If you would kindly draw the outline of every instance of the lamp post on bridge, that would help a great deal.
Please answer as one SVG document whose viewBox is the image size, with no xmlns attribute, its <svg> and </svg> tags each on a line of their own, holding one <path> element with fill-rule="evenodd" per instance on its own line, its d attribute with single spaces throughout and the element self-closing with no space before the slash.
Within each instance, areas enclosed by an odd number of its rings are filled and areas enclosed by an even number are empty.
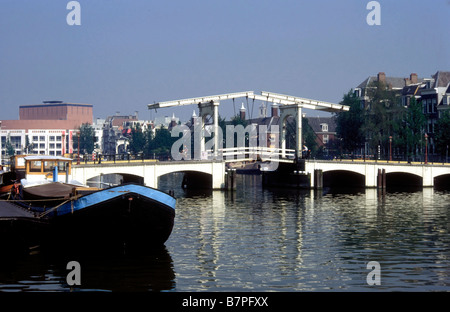
<svg viewBox="0 0 450 312">
<path fill-rule="evenodd" d="M 392 161 L 392 136 L 389 136 L 390 148 L 389 152 L 390 154 L 389 160 Z"/>
<path fill-rule="evenodd" d="M 428 149 L 427 146 L 428 140 L 428 136 L 426 132 L 425 134 L 425 164 L 427 164 Z"/>
<path fill-rule="evenodd" d="M 78 136 L 78 145 L 77 150 L 78 148 L 78 154 L 77 165 L 81 164 L 80 163 L 80 139 L 81 131 L 79 131 Z"/>
</svg>

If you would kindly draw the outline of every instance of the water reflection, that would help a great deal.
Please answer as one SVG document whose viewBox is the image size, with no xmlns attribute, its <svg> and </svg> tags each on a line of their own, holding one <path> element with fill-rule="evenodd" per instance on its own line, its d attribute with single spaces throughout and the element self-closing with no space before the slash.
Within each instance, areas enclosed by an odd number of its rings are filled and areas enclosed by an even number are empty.
<svg viewBox="0 0 450 312">
<path fill-rule="evenodd" d="M 123 292 L 134 291 L 159 291 L 175 289 L 175 276 L 172 259 L 166 247 L 135 253 L 126 253 L 112 252 L 103 255 L 97 254 L 71 254 L 45 250 L 40 250 L 27 254 L 9 254 L 9 257 L 2 257 L 0 268 L 0 291 L 5 292 L 25 291 L 23 292 L 36 291 L 119 291 Z M 65 278 L 70 271 L 66 269 L 68 261 L 79 261 L 81 268 L 81 286 L 68 286 Z"/>
<path fill-rule="evenodd" d="M 294 291 L 303 290 L 402 290 L 406 289 L 423 290 L 448 290 L 450 283 L 448 275 L 449 266 L 448 193 L 436 193 L 431 188 L 418 192 L 385 192 L 380 194 L 376 189 L 353 190 L 344 192 L 328 189 L 321 192 L 280 189 L 263 189 L 256 176 L 241 176 L 236 192 L 212 192 L 209 197 L 199 202 L 194 198 L 180 198 L 179 203 L 176 234 L 168 241 L 168 248 L 174 258 L 174 266 L 177 273 L 177 288 L 190 291 L 207 290 L 213 291 L 222 290 L 234 291 L 247 290 L 263 291 L 272 290 Z M 366 282 L 367 271 L 366 264 L 370 261 L 379 261 L 383 270 L 383 284 L 375 289 L 368 286 Z"/>
</svg>

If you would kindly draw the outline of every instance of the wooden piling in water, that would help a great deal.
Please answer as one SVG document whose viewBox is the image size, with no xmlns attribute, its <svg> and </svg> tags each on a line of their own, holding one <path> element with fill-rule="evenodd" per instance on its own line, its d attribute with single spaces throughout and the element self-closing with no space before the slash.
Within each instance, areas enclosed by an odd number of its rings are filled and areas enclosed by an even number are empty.
<svg viewBox="0 0 450 312">
<path fill-rule="evenodd" d="M 314 189 L 322 189 L 323 187 L 323 170 L 319 169 L 315 169 L 314 172 Z"/>
<path fill-rule="evenodd" d="M 385 169 L 378 169 L 377 182 L 377 187 L 383 189 L 387 188 L 386 187 L 386 173 Z"/>
<path fill-rule="evenodd" d="M 228 169 L 225 173 L 225 188 L 229 190 L 236 190 L 236 171 L 233 169 L 229 170 Z"/>
</svg>

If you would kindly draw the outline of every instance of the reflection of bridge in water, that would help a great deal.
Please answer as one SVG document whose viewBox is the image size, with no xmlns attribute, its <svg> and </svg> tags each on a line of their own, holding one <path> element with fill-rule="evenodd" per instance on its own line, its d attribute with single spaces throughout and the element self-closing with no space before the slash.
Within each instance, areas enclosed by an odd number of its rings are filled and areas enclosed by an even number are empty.
<svg viewBox="0 0 450 312">
<path fill-rule="evenodd" d="M 73 165 L 72 178 L 84 183 L 91 179 L 110 174 L 120 174 L 123 178 L 123 182 L 138 181 L 148 186 L 158 188 L 158 178 L 169 173 L 181 172 L 185 173 L 185 183 L 190 186 L 201 185 L 214 189 L 234 188 L 233 170 L 227 170 L 227 163 L 259 160 L 265 181 L 272 185 L 314 188 L 320 188 L 328 184 L 356 186 L 371 188 L 384 188 L 388 185 L 404 185 L 413 184 L 417 186 L 430 187 L 450 181 L 450 165 L 439 164 L 406 163 L 383 161 L 336 161 L 308 160 L 302 159 L 302 109 L 311 109 L 329 112 L 340 112 L 349 110 L 348 106 L 268 92 L 255 93 L 248 91 L 155 103 L 147 105 L 149 109 L 155 109 L 188 105 L 198 105 L 201 130 L 205 128 L 207 116 L 213 117 L 212 132 L 219 133 L 219 107 L 220 101 L 244 98 L 275 103 L 279 108 L 281 129 L 277 146 L 271 147 L 263 146 L 219 149 L 219 135 L 215 135 L 210 139 L 213 143 L 211 150 L 206 150 L 204 133 L 201 137 L 200 151 L 205 159 L 199 160 L 165 161 L 138 161 L 108 162 Z M 286 118 L 293 118 L 295 122 L 295 145 L 293 149 L 286 149 Z M 271 171 L 263 170 L 268 167 Z"/>
</svg>

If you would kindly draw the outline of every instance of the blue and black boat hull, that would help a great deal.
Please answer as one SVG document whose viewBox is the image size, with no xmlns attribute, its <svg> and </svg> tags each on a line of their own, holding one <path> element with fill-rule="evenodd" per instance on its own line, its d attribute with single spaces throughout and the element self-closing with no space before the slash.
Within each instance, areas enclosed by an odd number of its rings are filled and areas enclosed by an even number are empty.
<svg viewBox="0 0 450 312">
<path fill-rule="evenodd" d="M 126 184 L 115 187 L 98 191 L 81 197 L 74 201 L 68 202 L 57 209 L 54 216 L 50 218 L 51 232 L 55 233 L 54 237 L 59 237 L 68 247 L 75 246 L 89 246 L 97 248 L 116 246 L 152 246 L 164 244 L 169 237 L 173 229 L 175 214 L 175 198 L 159 190 L 135 184 Z"/>
<path fill-rule="evenodd" d="M 126 195 L 118 197 L 98 203 L 77 211 L 55 217 L 51 219 L 51 233 L 59 233 L 54 237 L 59 237 L 63 244 L 68 245 L 65 247 L 98 247 L 98 248 L 119 246 L 152 246 L 164 244 L 171 234 L 174 224 L 175 211 L 171 208 L 151 199 L 135 193 L 127 193 Z"/>
</svg>

